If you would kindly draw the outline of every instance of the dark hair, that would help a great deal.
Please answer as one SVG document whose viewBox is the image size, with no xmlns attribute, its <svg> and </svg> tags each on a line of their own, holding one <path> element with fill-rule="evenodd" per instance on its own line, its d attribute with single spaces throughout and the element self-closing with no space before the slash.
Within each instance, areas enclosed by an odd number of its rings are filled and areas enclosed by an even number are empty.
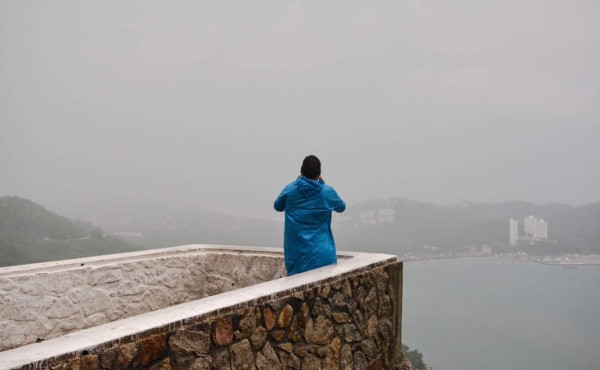
<svg viewBox="0 0 600 370">
<path fill-rule="evenodd" d="M 313 155 L 308 155 L 303 161 L 301 169 L 301 174 L 306 177 L 312 179 L 316 179 L 320 176 L 321 172 L 321 162 L 317 157 Z"/>
</svg>

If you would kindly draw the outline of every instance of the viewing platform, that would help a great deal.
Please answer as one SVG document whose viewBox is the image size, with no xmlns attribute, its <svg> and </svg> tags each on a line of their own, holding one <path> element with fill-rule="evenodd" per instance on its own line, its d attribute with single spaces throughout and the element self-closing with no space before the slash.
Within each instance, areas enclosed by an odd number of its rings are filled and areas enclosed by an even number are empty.
<svg viewBox="0 0 600 370">
<path fill-rule="evenodd" d="M 209 245 L 188 245 L 178 247 L 0 268 L 0 369 L 270 369 L 396 369 L 401 364 L 402 264 L 396 256 L 370 253 L 338 252 L 338 263 L 293 276 L 285 276 L 282 249 Z"/>
</svg>

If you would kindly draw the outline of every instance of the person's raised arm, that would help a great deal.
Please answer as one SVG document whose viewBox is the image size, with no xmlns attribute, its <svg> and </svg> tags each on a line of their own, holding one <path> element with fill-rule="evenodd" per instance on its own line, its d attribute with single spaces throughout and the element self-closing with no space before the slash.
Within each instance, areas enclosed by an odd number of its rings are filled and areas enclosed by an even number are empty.
<svg viewBox="0 0 600 370">
<path fill-rule="evenodd" d="M 281 193 L 276 199 L 274 203 L 274 209 L 279 212 L 283 212 L 285 209 L 285 203 L 287 196 L 284 189 Z"/>
<path fill-rule="evenodd" d="M 339 213 L 343 212 L 346 208 L 346 204 L 345 203 L 339 196 L 335 190 L 335 189 L 331 188 L 330 196 L 328 200 L 328 203 L 331 208 L 335 211 Z"/>
</svg>

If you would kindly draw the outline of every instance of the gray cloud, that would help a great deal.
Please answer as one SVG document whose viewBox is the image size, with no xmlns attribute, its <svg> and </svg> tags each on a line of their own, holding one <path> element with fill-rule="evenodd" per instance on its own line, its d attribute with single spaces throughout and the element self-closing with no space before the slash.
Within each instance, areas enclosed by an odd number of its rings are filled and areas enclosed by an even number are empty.
<svg viewBox="0 0 600 370">
<path fill-rule="evenodd" d="M 593 17 L 600 11 L 599 2 L 525 1 L 482 2 L 466 1 L 443 3 L 425 0 L 400 2 L 271 2 L 231 4 L 203 2 L 42 2 L 2 1 L 0 11 L 0 194 L 26 196 L 50 206 L 121 202 L 132 199 L 151 199 L 268 217 L 274 196 L 297 175 L 302 157 L 312 153 L 322 157 L 325 177 L 350 203 L 373 197 L 398 196 L 441 203 L 459 197 L 488 203 L 512 199 L 579 204 L 600 200 L 600 172 L 593 169 L 600 160 L 600 118 L 599 103 L 600 27 Z"/>
</svg>

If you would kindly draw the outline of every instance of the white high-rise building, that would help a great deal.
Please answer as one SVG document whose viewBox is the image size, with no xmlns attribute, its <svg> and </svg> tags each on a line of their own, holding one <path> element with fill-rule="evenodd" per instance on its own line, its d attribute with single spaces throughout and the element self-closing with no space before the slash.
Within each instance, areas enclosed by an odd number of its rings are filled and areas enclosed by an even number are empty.
<svg viewBox="0 0 600 370">
<path fill-rule="evenodd" d="M 517 244 L 518 239 L 519 235 L 518 228 L 518 221 L 514 220 L 515 219 L 510 219 L 509 224 L 510 222 L 510 244 L 514 246 Z"/>
<path fill-rule="evenodd" d="M 531 215 L 525 218 L 524 219 L 524 234 L 530 236 L 534 236 L 537 222 L 537 219 L 533 216 Z"/>
<path fill-rule="evenodd" d="M 548 237 L 548 223 L 542 219 L 541 219 L 536 222 L 535 227 L 535 231 L 533 237 L 537 239 L 547 239 Z"/>
</svg>

